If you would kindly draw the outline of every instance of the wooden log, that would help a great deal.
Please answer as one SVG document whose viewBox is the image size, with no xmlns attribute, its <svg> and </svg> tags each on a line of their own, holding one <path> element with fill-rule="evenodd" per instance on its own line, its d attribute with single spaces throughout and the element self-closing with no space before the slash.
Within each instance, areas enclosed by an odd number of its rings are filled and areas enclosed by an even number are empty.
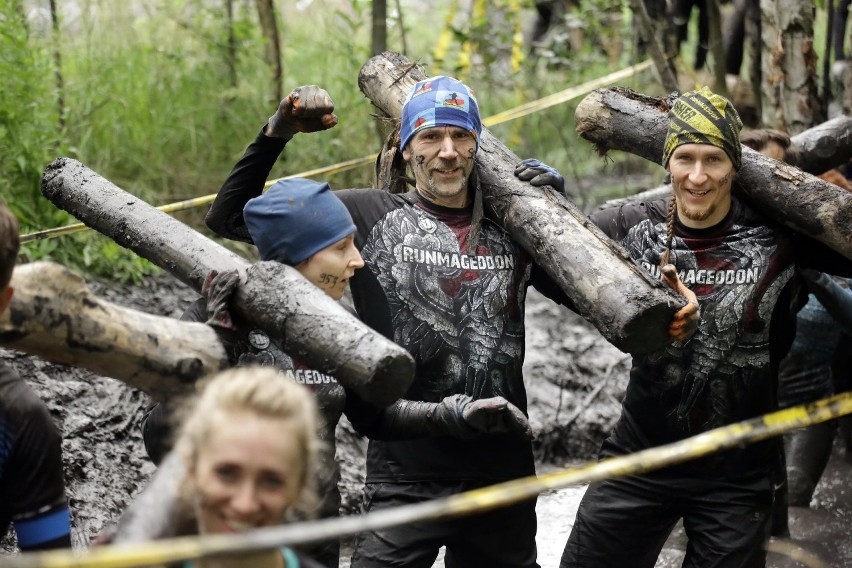
<svg viewBox="0 0 852 568">
<path fill-rule="evenodd" d="M 521 160 L 484 128 L 476 160 L 487 215 L 507 231 L 554 280 L 573 301 L 578 312 L 589 321 L 614 345 L 625 352 L 640 353 L 659 349 L 669 343 L 667 328 L 676 310 L 684 304 L 684 300 L 630 261 L 625 251 L 589 222 L 588 218 L 563 196 L 551 189 L 539 189 L 517 179 L 512 172 Z M 399 54 L 386 52 L 371 59 L 363 66 L 359 75 L 359 85 L 363 93 L 386 115 L 397 118 L 411 86 L 426 77 L 423 71 Z"/>
<path fill-rule="evenodd" d="M 848 258 L 852 258 L 852 194 L 836 186 L 796 168 L 762 155 L 748 148 L 744 148 L 742 166 L 736 177 L 741 195 L 764 214 L 799 232 L 819 240 Z M 673 102 L 672 98 L 652 98 L 623 88 L 597 89 L 585 98 L 575 110 L 576 131 L 584 138 L 595 144 L 600 152 L 618 150 L 630 152 L 661 164 L 664 141 L 667 130 L 667 112 Z"/>
<path fill-rule="evenodd" d="M 364 324 L 291 267 L 277 262 L 261 262 L 254 265 L 163 212 L 124 191 L 76 160 L 59 158 L 47 166 L 42 179 L 42 193 L 56 205 L 74 215 L 77 219 L 166 270 L 199 292 L 209 271 L 239 270 L 245 277 L 236 294 L 231 307 L 235 314 L 253 323 L 281 342 L 288 353 L 316 369 L 333 376 L 341 383 L 359 393 L 366 401 L 382 406 L 390 404 L 406 391 L 414 377 L 414 362 L 409 353 Z"/>
<path fill-rule="evenodd" d="M 135 388 L 145 391 L 159 401 L 187 393 L 196 380 L 206 375 L 227 368 L 227 355 L 214 330 L 207 325 L 158 316 L 115 305 L 96 296 L 79 275 L 56 263 L 42 261 L 23 265 L 15 269 L 11 283 L 15 293 L 9 307 L 0 317 L 0 344 L 32 354 L 54 363 L 83 367 L 97 374 L 118 379 Z"/>
<path fill-rule="evenodd" d="M 791 138 L 792 144 L 799 152 L 797 168 L 814 175 L 819 175 L 830 169 L 846 164 L 852 157 L 852 116 L 842 115 L 815 126 L 796 135 Z"/>
</svg>

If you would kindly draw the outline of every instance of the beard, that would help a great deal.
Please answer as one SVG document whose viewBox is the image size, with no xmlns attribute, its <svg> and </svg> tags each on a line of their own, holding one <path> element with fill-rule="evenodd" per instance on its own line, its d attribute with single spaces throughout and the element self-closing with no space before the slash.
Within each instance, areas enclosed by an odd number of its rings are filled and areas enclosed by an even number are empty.
<svg viewBox="0 0 852 568">
<path fill-rule="evenodd" d="M 435 195 L 442 196 L 450 196 L 458 194 L 467 187 L 467 176 L 463 175 L 459 176 L 459 178 L 455 180 L 437 181 L 431 174 L 428 179 L 429 191 Z"/>
<path fill-rule="evenodd" d="M 678 212 L 686 218 L 695 221 L 703 221 L 709 218 L 716 210 L 716 204 L 711 202 L 707 207 L 697 208 L 691 207 L 683 203 L 681 199 L 681 210 Z"/>
</svg>

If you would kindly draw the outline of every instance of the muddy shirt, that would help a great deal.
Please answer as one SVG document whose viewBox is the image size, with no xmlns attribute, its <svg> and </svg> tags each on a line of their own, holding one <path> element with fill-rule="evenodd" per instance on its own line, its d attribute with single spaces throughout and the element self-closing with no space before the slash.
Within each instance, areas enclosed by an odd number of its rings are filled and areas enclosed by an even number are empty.
<svg viewBox="0 0 852 568">
<path fill-rule="evenodd" d="M 792 322 L 801 301 L 802 286 L 795 272 L 796 265 L 830 271 L 850 269 L 849 261 L 812 240 L 789 232 L 761 217 L 734 197 L 730 213 L 715 227 L 695 231 L 677 223 L 671 257 L 684 284 L 696 294 L 701 312 L 699 328 L 693 337 L 656 352 L 634 356 L 621 417 L 604 446 L 604 454 L 626 453 L 676 441 L 708 430 L 764 414 L 775 409 L 778 361 L 788 350 L 795 327 Z M 605 233 L 625 246 L 631 258 L 654 276 L 659 278 L 659 264 L 666 242 L 667 199 L 645 204 L 627 205 L 595 213 L 591 218 Z M 778 447 L 771 441 L 719 453 L 666 470 L 663 474 L 690 472 L 701 476 L 728 477 L 771 468 Z"/>
<path fill-rule="evenodd" d="M 532 284 L 544 294 L 563 303 L 568 300 L 507 234 L 488 220 L 483 221 L 476 251 L 466 252 L 472 210 L 440 208 L 420 200 L 415 192 L 396 196 L 374 188 L 335 191 L 347 207 L 357 227 L 355 242 L 367 264 L 349 281 L 358 315 L 369 326 L 408 350 L 416 361 L 416 378 L 404 398 L 434 402 L 452 394 L 463 393 L 478 399 L 501 395 L 526 413 L 527 401 L 522 375 L 524 348 L 524 303 L 527 285 Z M 516 435 L 493 433 L 466 440 L 443 437 L 430 437 L 401 441 L 369 441 L 367 481 L 469 480 L 501 480 L 535 473 L 530 442 Z M 247 200 L 260 194 L 267 177 L 285 142 L 260 135 L 250 146 L 225 183 L 207 217 L 208 226 L 225 237 L 248 240 L 241 212 Z M 363 407 L 346 413 L 358 431 L 369 432 L 375 415 Z"/>
<path fill-rule="evenodd" d="M 333 445 L 335 428 L 344 410 L 346 394 L 342 385 L 333 377 L 310 368 L 302 362 L 289 356 L 262 330 L 252 326 L 238 325 L 236 330 L 231 331 L 216 328 L 217 334 L 222 342 L 231 364 L 235 366 L 245 366 L 253 364 L 276 367 L 281 375 L 290 380 L 303 385 L 314 394 L 323 423 L 319 435 L 322 440 Z M 207 320 L 206 301 L 202 298 L 191 305 L 180 319 L 187 321 L 205 322 Z"/>
<path fill-rule="evenodd" d="M 20 376 L 10 367 L 0 364 L 0 536 L 5 534 L 10 524 L 14 524 L 19 546 L 23 550 L 61 546 L 70 546 L 70 521 L 65 492 L 61 451 L 61 437 L 43 403 Z"/>
</svg>

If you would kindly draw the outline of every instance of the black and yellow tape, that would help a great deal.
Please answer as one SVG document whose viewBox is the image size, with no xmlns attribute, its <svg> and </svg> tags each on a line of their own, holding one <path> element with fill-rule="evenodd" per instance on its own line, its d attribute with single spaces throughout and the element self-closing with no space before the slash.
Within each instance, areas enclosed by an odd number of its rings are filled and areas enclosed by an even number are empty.
<svg viewBox="0 0 852 568">
<path fill-rule="evenodd" d="M 225 554 L 241 554 L 289 545 L 319 541 L 383 529 L 415 521 L 434 520 L 460 516 L 520 502 L 544 492 L 606 479 L 641 474 L 727 449 L 745 445 L 800 428 L 852 413 L 852 391 L 806 405 L 791 408 L 720 428 L 674 443 L 574 468 L 511 481 L 433 501 L 363 515 L 262 529 L 238 535 L 214 535 L 165 540 L 136 545 L 106 546 L 85 551 L 58 551 L 24 554 L 4 560 L 4 568 L 131 568 Z"/>
</svg>

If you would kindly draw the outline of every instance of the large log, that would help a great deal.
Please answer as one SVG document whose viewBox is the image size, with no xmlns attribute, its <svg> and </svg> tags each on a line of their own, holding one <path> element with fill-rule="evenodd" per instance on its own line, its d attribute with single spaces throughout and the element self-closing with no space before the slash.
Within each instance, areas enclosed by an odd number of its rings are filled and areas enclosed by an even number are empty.
<svg viewBox="0 0 852 568">
<path fill-rule="evenodd" d="M 847 257 L 852 259 L 852 194 L 836 186 L 791 166 L 762 155 L 748 148 L 744 148 L 742 168 L 737 172 L 738 184 L 743 196 L 763 213 L 799 232 L 819 240 Z M 674 100 L 670 98 L 652 98 L 623 88 L 597 89 L 585 98 L 575 110 L 576 131 L 584 138 L 595 144 L 600 152 L 618 150 L 630 152 L 657 163 L 661 162 L 667 126 L 667 113 Z"/>
<path fill-rule="evenodd" d="M 578 312 L 595 326 L 608 341 L 625 352 L 640 353 L 660 349 L 670 341 L 666 331 L 674 313 L 684 304 L 684 300 L 630 261 L 625 251 L 589 222 L 588 218 L 563 196 L 551 189 L 537 189 L 515 178 L 512 170 L 521 160 L 484 128 L 476 160 L 487 215 L 506 230 L 554 280 L 573 301 Z M 371 59 L 363 66 L 359 75 L 359 87 L 380 111 L 391 117 L 398 118 L 407 93 L 416 82 L 427 77 L 421 69 L 399 54 L 387 52 Z"/>
<path fill-rule="evenodd" d="M 163 401 L 187 393 L 198 378 L 228 367 L 227 355 L 214 330 L 207 325 L 158 316 L 115 305 L 96 296 L 81 277 L 60 265 L 49 262 L 36 262 L 16 267 L 11 284 L 16 291 L 9 307 L 0 317 L 0 344 L 35 355 L 54 363 L 83 367 L 97 374 L 118 379 Z"/>
<path fill-rule="evenodd" d="M 846 164 L 852 157 L 852 116 L 842 115 L 815 126 L 796 135 L 791 138 L 792 145 L 799 153 L 797 166 L 804 171 L 814 175 L 818 175 L 830 169 Z"/>
<path fill-rule="evenodd" d="M 245 277 L 236 294 L 231 307 L 236 314 L 260 327 L 274 339 L 281 341 L 287 352 L 314 368 L 331 375 L 372 403 L 384 406 L 399 398 L 413 381 L 414 363 L 408 352 L 365 325 L 291 267 L 277 262 L 260 262 L 254 265 L 163 212 L 124 191 L 76 160 L 59 158 L 47 166 L 42 179 L 42 193 L 56 205 L 72 214 L 80 221 L 163 268 L 194 289 L 200 290 L 209 271 L 239 270 Z"/>
</svg>

